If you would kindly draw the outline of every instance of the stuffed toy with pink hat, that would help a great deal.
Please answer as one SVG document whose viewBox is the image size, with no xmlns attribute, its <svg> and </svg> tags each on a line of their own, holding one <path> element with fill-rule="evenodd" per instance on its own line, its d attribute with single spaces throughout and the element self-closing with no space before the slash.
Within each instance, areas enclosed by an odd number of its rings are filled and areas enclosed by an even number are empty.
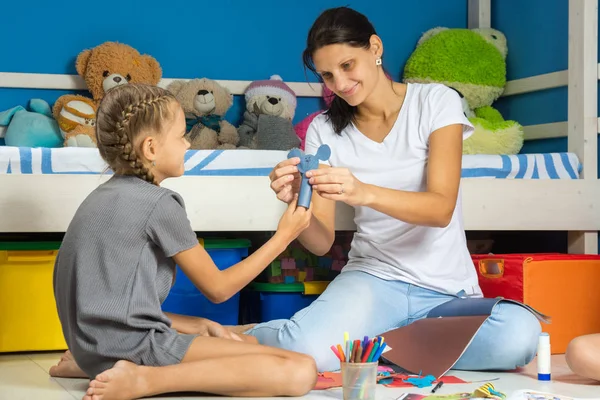
<svg viewBox="0 0 600 400">
<path fill-rule="evenodd" d="M 245 92 L 246 108 L 243 121 L 238 130 L 240 139 L 239 146 L 252 149 L 271 150 L 288 150 L 300 146 L 300 140 L 294 130 L 292 122 L 295 112 L 297 101 L 295 93 L 285 84 L 280 76 L 274 75 L 268 80 L 253 81 L 247 88 Z"/>
<path fill-rule="evenodd" d="M 297 124 L 294 127 L 296 134 L 299 138 L 301 142 L 300 149 L 304 150 L 305 146 L 305 142 L 306 134 L 307 130 L 314 118 L 326 110 L 319 110 L 309 115 Z M 335 95 L 327 86 L 323 84 L 322 87 L 322 96 L 324 100 L 328 109 L 330 107 L 332 102 Z"/>
</svg>

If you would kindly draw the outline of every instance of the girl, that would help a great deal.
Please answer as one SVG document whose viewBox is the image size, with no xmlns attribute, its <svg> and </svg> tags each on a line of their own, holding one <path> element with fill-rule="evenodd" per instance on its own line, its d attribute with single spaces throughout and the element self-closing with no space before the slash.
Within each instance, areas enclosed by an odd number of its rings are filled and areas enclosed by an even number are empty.
<svg viewBox="0 0 600 400">
<path fill-rule="evenodd" d="M 188 221 L 182 198 L 176 193 L 159 185 L 164 179 L 181 176 L 184 171 L 184 156 L 189 144 L 185 137 L 186 125 L 183 109 L 170 93 L 157 87 L 130 84 L 117 87 L 107 92 L 98 109 L 96 130 L 99 152 L 115 174 L 86 198 L 77 211 L 67 231 L 55 264 L 54 289 L 58 311 L 65 336 L 75 362 L 91 380 L 84 400 L 132 399 L 174 391 L 197 391 L 233 396 L 258 396 L 303 395 L 313 388 L 317 377 L 314 361 L 305 355 L 224 338 L 198 336 L 184 318 L 170 320 L 161 310 L 161 303 L 165 299 L 174 280 L 174 269 L 176 263 L 207 298 L 216 303 L 226 301 L 252 280 L 308 226 L 312 211 L 297 207 L 294 199 L 283 216 L 274 237 L 250 257 L 221 272 L 200 244 Z"/>
<path fill-rule="evenodd" d="M 462 141 L 472 133 L 473 127 L 463 113 L 461 101 L 457 92 L 441 84 L 402 84 L 391 81 L 382 69 L 383 43 L 366 16 L 343 6 L 323 12 L 310 29 L 303 57 L 305 65 L 314 72 L 335 95 L 329 110 L 314 119 L 306 132 L 306 153 L 314 153 L 321 144 L 328 144 L 332 152 L 329 164 L 308 173 L 314 189 L 314 208 L 309 227 L 299 236 L 300 242 L 312 253 L 324 255 L 331 247 L 334 237 L 335 202 L 343 202 L 354 207 L 357 230 L 352 243 L 347 265 L 316 302 L 297 313 L 291 320 L 279 320 L 257 325 L 247 333 L 258 338 L 260 343 L 310 354 L 316 359 L 319 371 L 339 369 L 339 362 L 328 346 L 341 341 L 340 332 L 349 331 L 354 337 L 373 336 L 424 318 L 432 308 L 457 296 L 482 296 L 478 281 L 467 247 L 463 226 L 459 185 L 461 176 Z M 529 363 L 535 355 L 540 325 L 535 316 L 522 307 L 500 302 L 453 368 L 466 369 L 510 369 Z M 271 186 L 281 201 L 291 203 L 298 190 L 297 158 L 279 163 L 271 174 Z"/>
<path fill-rule="evenodd" d="M 595 334 L 591 334 L 578 337 L 572 340 L 569 344 L 566 351 L 566 361 L 572 371 L 576 374 L 593 380 L 600 381 L 600 333 Z"/>
</svg>

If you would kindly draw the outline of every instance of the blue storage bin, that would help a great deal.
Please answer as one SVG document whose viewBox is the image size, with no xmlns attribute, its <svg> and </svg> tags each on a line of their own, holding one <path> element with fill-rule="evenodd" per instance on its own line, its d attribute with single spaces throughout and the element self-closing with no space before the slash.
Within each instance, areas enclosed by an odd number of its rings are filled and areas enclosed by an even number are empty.
<svg viewBox="0 0 600 400">
<path fill-rule="evenodd" d="M 307 291 L 304 283 L 283 284 L 273 283 L 254 283 L 249 287 L 255 294 L 255 299 L 258 303 L 253 305 L 259 309 L 259 322 L 266 322 L 278 319 L 289 319 L 297 312 L 310 305 L 313 301 L 317 299 L 322 290 L 315 291 L 310 289 L 311 294 L 306 294 Z M 327 284 L 319 286 L 324 289 Z"/>
<path fill-rule="evenodd" d="M 183 272 L 177 266 L 175 283 L 162 305 L 162 311 L 172 313 L 206 318 L 217 322 L 223 325 L 237 325 L 239 317 L 239 294 L 220 304 L 215 304 L 211 302 L 200 292 Z M 248 249 L 251 244 L 249 240 L 241 239 L 204 239 L 204 247 L 218 268 L 223 270 L 239 262 L 248 255 Z"/>
</svg>

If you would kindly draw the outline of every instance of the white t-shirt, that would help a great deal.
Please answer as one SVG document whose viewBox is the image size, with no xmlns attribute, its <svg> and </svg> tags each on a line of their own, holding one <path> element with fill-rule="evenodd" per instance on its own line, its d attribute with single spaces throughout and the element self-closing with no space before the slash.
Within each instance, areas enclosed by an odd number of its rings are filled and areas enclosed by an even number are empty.
<svg viewBox="0 0 600 400">
<path fill-rule="evenodd" d="M 328 144 L 332 150 L 328 165 L 347 168 L 362 182 L 396 190 L 419 192 L 426 191 L 426 172 L 429 136 L 434 131 L 450 124 L 463 124 L 464 140 L 472 133 L 473 127 L 464 115 L 460 97 L 455 91 L 441 84 L 423 84 L 409 83 L 400 113 L 392 128 L 382 143 L 375 142 L 365 136 L 351 123 L 339 135 L 335 133 L 326 115 L 321 114 L 312 121 L 307 131 L 305 150 L 307 154 L 315 154 L 320 144 Z M 348 262 L 343 271 L 361 270 L 387 280 L 399 280 L 437 291 L 454 295 L 463 290 L 470 296 L 481 296 L 477 275 L 467 248 L 462 218 L 461 190 L 450 224 L 444 228 L 421 226 L 406 223 L 368 207 L 360 206 L 355 207 L 355 221 L 357 228 L 352 243 Z"/>
</svg>

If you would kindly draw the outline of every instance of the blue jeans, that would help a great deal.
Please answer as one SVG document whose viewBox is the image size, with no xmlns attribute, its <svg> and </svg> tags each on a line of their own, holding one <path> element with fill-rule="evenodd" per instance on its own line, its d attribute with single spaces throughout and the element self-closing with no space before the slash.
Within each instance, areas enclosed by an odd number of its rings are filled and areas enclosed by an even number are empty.
<svg viewBox="0 0 600 400">
<path fill-rule="evenodd" d="M 398 281 L 387 281 L 360 271 L 347 271 L 342 273 L 331 282 L 323 294 L 309 306 L 299 311 L 289 320 L 276 320 L 259 324 L 245 333 L 255 336 L 261 344 L 282 348 L 310 355 L 315 359 L 319 372 L 339 370 L 339 361 L 329 347 L 338 343 L 343 343 L 343 332 L 347 331 L 352 338 L 372 337 L 389 330 L 407 325 L 426 316 L 430 309 L 455 297 Z M 465 352 L 452 369 L 466 370 L 511 370 L 527 364 L 534 358 L 541 326 L 536 317 L 524 308 L 511 303 L 500 303 L 495 307 L 491 316 L 486 320 Z"/>
</svg>

